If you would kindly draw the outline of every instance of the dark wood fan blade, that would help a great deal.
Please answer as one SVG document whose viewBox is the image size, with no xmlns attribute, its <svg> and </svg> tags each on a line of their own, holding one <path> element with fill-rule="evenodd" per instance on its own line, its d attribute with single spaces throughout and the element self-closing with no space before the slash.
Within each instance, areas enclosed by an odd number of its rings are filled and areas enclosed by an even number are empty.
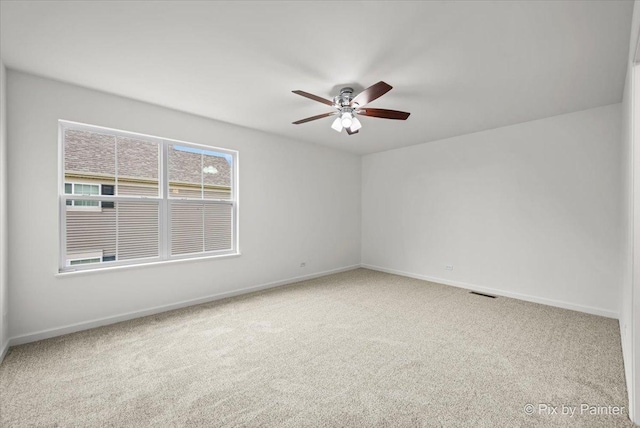
<svg viewBox="0 0 640 428">
<path fill-rule="evenodd" d="M 392 89 L 393 87 L 382 81 L 381 81 L 366 89 L 355 97 L 350 104 L 353 105 L 363 106 L 371 102 L 380 97 Z"/>
<path fill-rule="evenodd" d="M 297 94 L 310 99 L 323 103 L 328 105 L 333 106 L 333 102 L 329 100 L 320 97 L 300 90 L 294 90 L 293 93 Z"/>
<path fill-rule="evenodd" d="M 356 114 L 372 117 L 392 119 L 399 120 L 405 120 L 409 117 L 410 113 L 406 112 L 385 109 L 371 108 L 365 108 L 356 110 Z"/>
<path fill-rule="evenodd" d="M 320 119 L 334 115 L 336 115 L 337 111 L 335 112 L 331 112 L 318 115 L 299 120 L 295 122 L 292 123 L 294 124 L 300 124 L 315 120 Z"/>
<path fill-rule="evenodd" d="M 352 132 L 350 129 L 351 128 L 345 128 L 349 136 L 350 135 L 355 134 L 359 132 L 359 130 L 357 130 Z"/>
</svg>

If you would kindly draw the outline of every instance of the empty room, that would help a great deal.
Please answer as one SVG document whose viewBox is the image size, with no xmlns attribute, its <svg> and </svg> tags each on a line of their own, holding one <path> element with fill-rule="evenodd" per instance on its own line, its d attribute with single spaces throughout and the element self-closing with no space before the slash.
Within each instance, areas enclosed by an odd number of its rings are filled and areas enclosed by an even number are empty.
<svg viewBox="0 0 640 428">
<path fill-rule="evenodd" d="M 372 1 L 0 1 L 0 427 L 565 427 L 631 427 L 640 425 L 640 67 L 640 0 Z"/>
</svg>

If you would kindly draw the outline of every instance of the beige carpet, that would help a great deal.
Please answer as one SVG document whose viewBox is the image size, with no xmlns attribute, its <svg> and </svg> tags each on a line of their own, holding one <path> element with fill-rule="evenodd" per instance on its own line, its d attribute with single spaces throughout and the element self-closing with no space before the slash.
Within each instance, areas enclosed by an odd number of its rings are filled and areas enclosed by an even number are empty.
<svg viewBox="0 0 640 428">
<path fill-rule="evenodd" d="M 495 299 L 471 295 L 466 290 L 360 269 L 276 289 L 206 304 L 12 348 L 0 368 L 0 426 L 147 427 L 199 426 L 207 427 L 406 427 L 629 426 L 618 322 L 611 319 L 500 297 Z M 625 406 L 624 415 L 579 415 L 581 405 Z M 578 406 L 574 416 L 539 414 L 539 404 Z M 534 416 L 526 415 L 524 409 L 529 402 L 535 406 Z"/>
</svg>

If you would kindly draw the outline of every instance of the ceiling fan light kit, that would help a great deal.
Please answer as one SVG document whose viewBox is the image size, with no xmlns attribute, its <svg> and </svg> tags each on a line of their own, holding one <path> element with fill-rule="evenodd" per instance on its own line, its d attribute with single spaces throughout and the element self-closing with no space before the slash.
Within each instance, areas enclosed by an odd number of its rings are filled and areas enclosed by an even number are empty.
<svg viewBox="0 0 640 428">
<path fill-rule="evenodd" d="M 331 128 L 341 133 L 344 128 L 349 135 L 357 133 L 362 126 L 356 115 L 360 115 L 380 118 L 384 118 L 398 120 L 405 120 L 409 117 L 410 113 L 401 111 L 382 109 L 362 108 L 367 104 L 380 97 L 392 89 L 392 87 L 386 83 L 381 81 L 366 89 L 353 98 L 353 88 L 347 87 L 341 89 L 340 94 L 334 97 L 332 101 L 323 98 L 300 90 L 296 90 L 292 92 L 321 103 L 334 107 L 336 111 L 315 116 L 293 122 L 293 124 L 300 124 L 330 116 L 339 115 L 332 123 Z"/>
<path fill-rule="evenodd" d="M 362 126 L 360 122 L 357 117 L 354 116 L 352 120 L 352 124 L 351 124 L 350 128 L 352 132 L 357 132 Z"/>
<path fill-rule="evenodd" d="M 343 126 L 341 122 L 341 118 L 339 117 L 335 119 L 331 127 L 338 132 L 340 132 L 343 130 Z"/>
</svg>

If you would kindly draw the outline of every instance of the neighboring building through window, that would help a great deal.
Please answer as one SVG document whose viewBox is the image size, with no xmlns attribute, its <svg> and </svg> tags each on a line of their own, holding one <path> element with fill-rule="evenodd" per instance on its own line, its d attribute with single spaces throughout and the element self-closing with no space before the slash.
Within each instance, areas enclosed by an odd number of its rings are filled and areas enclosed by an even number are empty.
<svg viewBox="0 0 640 428">
<path fill-rule="evenodd" d="M 225 149 L 220 149 L 61 121 L 60 126 L 62 165 L 60 190 L 61 212 L 61 247 L 60 270 L 65 271 L 100 267 L 215 255 L 231 254 L 237 252 L 237 199 L 235 182 L 237 174 L 237 152 Z"/>
<path fill-rule="evenodd" d="M 100 194 L 100 185 L 95 184 L 73 183 L 65 183 L 65 194 L 82 195 L 96 195 Z M 66 203 L 67 206 L 84 207 L 100 207 L 100 201 L 82 200 L 67 200 Z"/>
<path fill-rule="evenodd" d="M 92 259 L 87 259 L 71 260 L 69 261 L 69 265 L 72 266 L 84 264 L 93 263 L 97 263 L 101 262 L 101 258 L 94 258 Z"/>
<path fill-rule="evenodd" d="M 67 261 L 67 266 L 74 266 L 92 263 L 99 263 L 103 260 L 103 256 L 101 252 L 91 252 L 89 253 L 79 253 L 70 255 Z"/>
</svg>

